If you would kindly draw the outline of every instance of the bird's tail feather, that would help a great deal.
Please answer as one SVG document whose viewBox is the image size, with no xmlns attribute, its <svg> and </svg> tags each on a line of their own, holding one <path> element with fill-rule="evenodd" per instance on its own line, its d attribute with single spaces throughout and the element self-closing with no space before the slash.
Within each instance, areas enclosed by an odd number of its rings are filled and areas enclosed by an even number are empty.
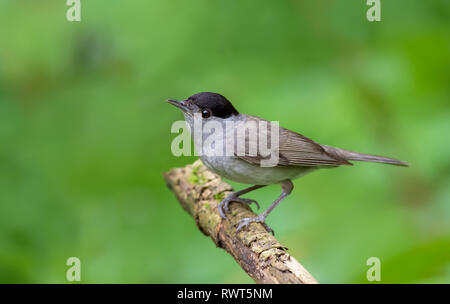
<svg viewBox="0 0 450 304">
<path fill-rule="evenodd" d="M 384 163 L 393 165 L 404 166 L 409 166 L 409 163 L 395 159 L 375 155 L 359 153 L 346 150 L 338 148 L 322 145 L 325 151 L 330 154 L 346 160 L 362 161 L 373 162 Z"/>
</svg>

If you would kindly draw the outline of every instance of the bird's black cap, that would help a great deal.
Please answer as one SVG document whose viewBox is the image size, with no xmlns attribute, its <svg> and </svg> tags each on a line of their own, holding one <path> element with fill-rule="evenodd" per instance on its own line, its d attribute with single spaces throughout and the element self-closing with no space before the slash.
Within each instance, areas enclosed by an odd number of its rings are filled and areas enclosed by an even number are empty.
<svg viewBox="0 0 450 304">
<path fill-rule="evenodd" d="M 227 118 L 233 115 L 238 115 L 239 113 L 229 101 L 223 96 L 217 93 L 206 92 L 202 92 L 191 96 L 186 101 L 196 105 L 202 109 L 209 109 L 212 113 L 213 116 L 223 118 Z"/>
</svg>

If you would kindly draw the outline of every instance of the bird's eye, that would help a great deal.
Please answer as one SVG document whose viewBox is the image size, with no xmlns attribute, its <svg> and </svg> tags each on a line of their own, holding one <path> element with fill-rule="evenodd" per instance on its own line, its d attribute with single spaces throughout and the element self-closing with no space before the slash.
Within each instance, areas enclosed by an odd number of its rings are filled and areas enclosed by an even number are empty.
<svg viewBox="0 0 450 304">
<path fill-rule="evenodd" d="M 202 117 L 205 118 L 209 118 L 211 114 L 210 110 L 206 109 L 203 109 L 202 112 Z"/>
</svg>

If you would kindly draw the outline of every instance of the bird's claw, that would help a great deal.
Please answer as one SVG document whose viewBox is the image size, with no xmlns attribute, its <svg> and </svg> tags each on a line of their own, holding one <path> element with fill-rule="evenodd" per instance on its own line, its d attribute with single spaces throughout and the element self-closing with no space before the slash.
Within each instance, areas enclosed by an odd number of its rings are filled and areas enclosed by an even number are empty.
<svg viewBox="0 0 450 304">
<path fill-rule="evenodd" d="M 253 204 L 254 203 L 257 207 L 257 209 L 260 209 L 260 206 L 257 201 L 250 199 L 243 198 L 237 197 L 226 197 L 218 206 L 218 208 L 220 216 L 225 219 L 226 218 L 226 214 L 224 213 L 230 213 L 229 204 L 232 202 L 238 202 L 247 205 Z"/>
<path fill-rule="evenodd" d="M 270 234 L 271 232 L 274 236 L 274 232 L 265 222 L 265 217 L 261 216 L 259 216 L 251 218 L 245 218 L 241 219 L 236 230 L 236 232 L 240 232 L 243 228 L 248 228 L 248 226 L 249 224 L 254 222 L 257 223 L 261 223 Z"/>
</svg>

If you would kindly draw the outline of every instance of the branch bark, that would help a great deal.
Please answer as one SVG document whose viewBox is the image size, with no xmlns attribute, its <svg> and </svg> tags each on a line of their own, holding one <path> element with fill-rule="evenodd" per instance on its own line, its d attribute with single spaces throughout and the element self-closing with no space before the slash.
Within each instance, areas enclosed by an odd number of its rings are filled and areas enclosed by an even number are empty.
<svg viewBox="0 0 450 304">
<path fill-rule="evenodd" d="M 221 180 L 219 176 L 207 170 L 199 159 L 194 164 L 181 168 L 173 169 L 163 175 L 168 186 L 175 194 L 181 205 L 195 220 L 197 226 L 205 235 L 210 237 L 218 247 L 225 249 L 253 279 L 257 283 L 281 283 L 312 284 L 317 282 L 307 270 L 293 257 L 286 252 L 287 248 L 283 246 L 259 223 L 252 223 L 247 230 L 236 233 L 237 224 L 241 218 L 257 216 L 248 206 L 238 203 L 230 203 L 231 212 L 226 220 L 220 217 L 217 207 L 221 200 L 233 191 L 232 187 Z"/>
</svg>

